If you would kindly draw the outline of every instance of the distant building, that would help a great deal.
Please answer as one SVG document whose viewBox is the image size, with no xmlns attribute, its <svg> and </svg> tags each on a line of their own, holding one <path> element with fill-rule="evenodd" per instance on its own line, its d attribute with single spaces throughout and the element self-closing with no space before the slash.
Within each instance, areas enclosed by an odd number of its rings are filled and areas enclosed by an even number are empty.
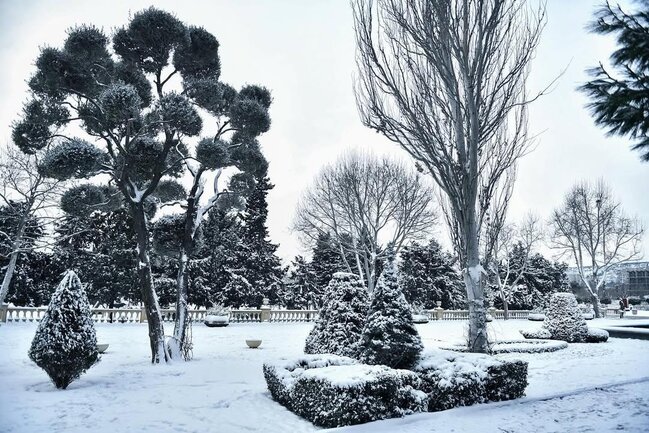
<svg viewBox="0 0 649 433">
<path fill-rule="evenodd" d="M 600 292 L 600 298 L 607 296 L 612 298 L 622 295 L 640 297 L 649 296 L 649 262 L 644 261 L 642 262 L 629 262 L 616 265 L 608 271 L 604 284 Z M 566 274 L 571 285 L 578 292 L 584 293 L 585 286 L 580 277 L 576 267 L 570 267 L 566 270 Z"/>
</svg>

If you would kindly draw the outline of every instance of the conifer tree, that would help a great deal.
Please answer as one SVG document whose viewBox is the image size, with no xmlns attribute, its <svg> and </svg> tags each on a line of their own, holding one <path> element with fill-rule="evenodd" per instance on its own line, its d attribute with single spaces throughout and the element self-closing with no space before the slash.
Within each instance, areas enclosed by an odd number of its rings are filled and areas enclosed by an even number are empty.
<svg viewBox="0 0 649 433">
<path fill-rule="evenodd" d="M 29 352 L 30 359 L 47 372 L 56 387 L 64 389 L 84 372 L 99 360 L 95 330 L 90 308 L 85 292 L 79 279 L 73 271 L 68 271 L 53 296 L 46 312 L 38 327 Z"/>
<path fill-rule="evenodd" d="M 368 305 L 367 298 L 367 291 L 356 274 L 338 272 L 334 274 L 326 289 L 325 296 L 326 301 L 313 328 L 307 337 L 305 347 L 305 353 L 311 354 L 324 353 L 330 353 L 344 356 L 357 357 L 360 336 L 365 323 Z"/>
<path fill-rule="evenodd" d="M 608 69 L 601 63 L 587 72 L 594 78 L 582 86 L 581 90 L 589 96 L 591 101 L 589 107 L 595 119 L 595 123 L 608 129 L 608 133 L 623 136 L 628 136 L 636 142 L 632 148 L 641 152 L 642 161 L 649 161 L 649 115 L 646 108 L 649 103 L 649 89 L 647 85 L 649 77 L 649 5 L 645 2 L 639 2 L 640 8 L 633 12 L 623 10 L 621 6 L 607 1 L 596 14 L 596 19 L 590 24 L 590 31 L 601 34 L 615 34 L 617 41 L 617 48 L 610 57 L 612 67 Z"/>
<path fill-rule="evenodd" d="M 404 296 L 399 285 L 397 268 L 393 251 L 391 244 L 388 248 L 386 262 L 383 271 L 372 294 L 372 299 L 369 309 L 368 316 L 361 335 L 359 348 L 361 361 L 370 364 L 380 364 L 395 368 L 410 368 L 415 364 L 423 347 L 419 334 L 413 323 L 411 308 Z"/>
<path fill-rule="evenodd" d="M 436 302 L 441 301 L 441 306 L 446 309 L 466 308 L 466 296 L 461 275 L 455 268 L 455 259 L 448 253 L 443 251 L 438 241 L 432 240 L 426 245 L 413 243 L 402 248 L 400 255 L 401 261 L 399 267 L 402 290 L 408 302 L 412 305 L 418 305 L 428 309 L 437 307 Z"/>
</svg>

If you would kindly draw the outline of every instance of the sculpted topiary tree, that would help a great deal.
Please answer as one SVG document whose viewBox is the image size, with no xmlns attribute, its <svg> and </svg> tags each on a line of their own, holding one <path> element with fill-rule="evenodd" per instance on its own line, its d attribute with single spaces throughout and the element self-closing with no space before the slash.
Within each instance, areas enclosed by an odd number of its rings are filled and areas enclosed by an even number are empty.
<svg viewBox="0 0 649 433">
<path fill-rule="evenodd" d="M 368 316 L 362 332 L 360 342 L 360 360 L 365 363 L 386 365 L 393 368 L 410 368 L 416 363 L 423 348 L 420 336 L 413 323 L 412 314 L 410 307 L 401 290 L 398 279 L 398 273 L 393 250 L 390 245 L 388 249 L 386 264 L 374 290 L 369 308 Z"/>
<path fill-rule="evenodd" d="M 344 356 L 357 357 L 359 353 L 359 340 L 366 318 L 368 305 L 366 289 L 357 275 L 348 273 L 339 272 L 334 274 L 329 284 L 325 290 L 325 301 L 314 327 L 307 337 L 305 345 L 305 353 L 311 354 L 324 353 L 330 353 Z"/>
<path fill-rule="evenodd" d="M 242 149 L 257 149 L 253 137 L 268 129 L 269 122 L 266 109 L 270 101 L 268 94 L 259 97 L 259 87 L 248 86 L 238 93 L 229 86 L 219 82 L 220 68 L 217 40 L 204 29 L 185 25 L 171 14 L 152 8 L 133 14 L 127 25 L 118 29 L 110 39 L 97 27 L 86 25 L 70 29 L 63 48 L 42 48 L 36 63 L 36 71 L 29 81 L 31 99 L 25 106 L 22 119 L 13 126 L 14 143 L 27 154 L 56 141 L 41 164 L 41 173 L 56 179 L 89 178 L 99 174 L 108 175 L 109 183 L 115 187 L 132 216 L 138 255 L 138 275 L 142 297 L 146 309 L 153 363 L 168 360 L 169 353 L 165 344 L 163 327 L 152 276 L 149 254 L 149 220 L 160 201 L 187 200 L 188 215 L 191 199 L 197 203 L 202 191 L 201 168 L 193 169 L 194 184 L 188 195 L 172 178 L 180 175 L 188 162 L 195 159 L 208 169 L 217 169 L 229 164 L 223 162 L 223 150 L 230 145 L 222 141 L 222 135 L 234 129 L 239 133 L 228 142 L 240 144 Z M 203 108 L 204 117 L 214 114 L 229 116 L 229 122 L 218 123 L 219 133 L 211 140 L 201 140 L 193 156 L 188 150 L 189 137 L 200 137 L 203 121 L 199 111 Z M 75 123 L 86 133 L 84 138 L 70 136 Z M 97 188 L 94 198 L 103 197 L 95 181 L 86 191 Z M 112 199 L 102 191 L 105 204 Z M 176 90 L 167 89 L 174 80 Z M 83 194 L 84 201 L 92 195 Z"/>
<path fill-rule="evenodd" d="M 29 352 L 30 359 L 47 372 L 56 387 L 64 389 L 84 372 L 99 360 L 95 330 L 87 297 L 79 279 L 73 271 L 68 271 L 53 295 L 45 315 L 39 324 Z"/>
</svg>

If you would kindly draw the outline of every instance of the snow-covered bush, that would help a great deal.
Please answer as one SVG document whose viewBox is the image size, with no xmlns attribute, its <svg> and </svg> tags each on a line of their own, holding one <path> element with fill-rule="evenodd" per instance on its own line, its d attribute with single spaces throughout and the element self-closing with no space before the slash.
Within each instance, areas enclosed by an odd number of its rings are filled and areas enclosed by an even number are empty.
<svg viewBox="0 0 649 433">
<path fill-rule="evenodd" d="M 427 395 L 418 389 L 421 383 L 418 375 L 410 371 L 393 369 L 383 366 L 358 364 L 352 358 L 327 355 L 307 356 L 303 359 L 274 365 L 264 364 L 264 374 L 272 397 L 295 413 L 322 427 L 334 427 L 357 424 L 424 411 L 427 405 Z"/>
<path fill-rule="evenodd" d="M 592 337 L 581 310 L 574 295 L 570 293 L 554 293 L 550 301 L 550 304 L 546 312 L 546 316 L 541 329 L 534 331 L 520 331 L 525 338 L 536 339 L 551 339 L 569 342 L 602 342 L 608 340 L 608 335 L 597 331 L 592 330 Z"/>
<path fill-rule="evenodd" d="M 609 334 L 607 330 L 596 328 L 592 328 L 588 327 L 588 333 L 586 338 L 586 342 L 593 343 L 605 342 L 609 339 Z"/>
<path fill-rule="evenodd" d="M 546 318 L 542 326 L 550 332 L 552 339 L 562 340 L 569 342 L 581 342 L 585 341 L 588 331 L 587 325 L 578 306 L 577 301 L 574 295 L 570 293 L 554 293 L 551 298 L 549 307 L 546 313 Z"/>
<path fill-rule="evenodd" d="M 358 356 L 358 348 L 361 334 L 366 318 L 368 306 L 367 297 L 367 291 L 356 274 L 338 272 L 334 274 L 325 291 L 325 302 L 313 328 L 307 337 L 305 345 L 305 354 L 327 353 L 354 357 Z"/>
<path fill-rule="evenodd" d="M 413 323 L 412 313 L 399 285 L 397 268 L 394 262 L 394 256 L 390 255 L 373 293 L 366 322 L 361 335 L 359 360 L 368 364 L 380 364 L 395 368 L 410 368 L 415 364 L 423 347 L 419 334 Z"/>
<path fill-rule="evenodd" d="M 528 331 L 521 330 L 520 333 L 527 339 L 549 339 L 553 338 L 549 330 L 543 327 L 540 328 L 536 330 Z"/>
<path fill-rule="evenodd" d="M 29 352 L 30 359 L 47 372 L 56 387 L 64 389 L 84 372 L 99 360 L 95 330 L 90 308 L 85 292 L 79 279 L 73 271 L 68 271 L 53 295 L 47 310 L 38 327 Z"/>
<path fill-rule="evenodd" d="M 527 382 L 527 362 L 498 360 L 488 355 L 466 354 L 440 350 L 433 350 L 423 354 L 412 370 L 391 369 L 385 366 L 365 365 L 351 358 L 332 355 L 306 355 L 296 360 L 286 360 L 273 364 L 264 364 L 264 373 L 268 388 L 273 398 L 293 412 L 320 426 L 331 427 L 361 423 L 398 416 L 421 411 L 437 411 L 459 406 L 491 401 L 514 399 L 523 396 Z"/>
<path fill-rule="evenodd" d="M 422 381 L 422 390 L 428 394 L 428 411 L 437 411 L 489 401 L 497 401 L 513 399 L 523 396 L 527 383 L 527 363 L 522 361 L 506 361 L 498 360 L 490 356 L 466 353 L 456 353 L 440 350 L 432 350 L 424 353 L 413 369 L 420 377 Z"/>
</svg>

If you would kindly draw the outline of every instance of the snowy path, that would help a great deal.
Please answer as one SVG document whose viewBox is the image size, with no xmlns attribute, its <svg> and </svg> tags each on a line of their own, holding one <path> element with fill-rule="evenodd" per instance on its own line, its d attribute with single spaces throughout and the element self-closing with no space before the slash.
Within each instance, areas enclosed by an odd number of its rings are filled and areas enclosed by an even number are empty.
<svg viewBox="0 0 649 433">
<path fill-rule="evenodd" d="M 318 430 L 271 400 L 266 390 L 261 368 L 263 361 L 299 355 L 311 324 L 233 324 L 226 328 L 208 328 L 200 324 L 194 326 L 195 359 L 189 363 L 178 363 L 153 367 L 148 363 L 146 325 L 98 325 L 98 339 L 111 345 L 101 361 L 65 391 L 56 391 L 44 373 L 31 363 L 26 355 L 36 324 L 8 324 L 0 327 L 0 433 L 62 432 L 143 432 L 312 432 Z M 527 398 L 513 402 L 495 403 L 430 414 L 420 414 L 397 420 L 390 420 L 344 429 L 351 432 L 424 432 L 445 431 L 468 432 L 546 432 L 613 431 L 619 427 L 625 431 L 649 431 L 649 381 L 595 389 L 602 386 L 649 377 L 649 341 L 612 339 L 609 343 L 597 345 L 575 344 L 562 351 L 535 355 L 512 354 L 500 356 L 528 360 L 530 364 Z M 462 322 L 444 321 L 422 325 L 418 328 L 427 347 L 461 340 L 464 326 Z M 518 329 L 536 328 L 541 324 L 527 321 L 498 321 L 491 324 L 491 336 L 502 339 L 518 338 Z M 252 337 L 264 340 L 259 350 L 246 349 L 244 339 Z M 539 401 L 559 393 L 572 395 Z"/>
</svg>

